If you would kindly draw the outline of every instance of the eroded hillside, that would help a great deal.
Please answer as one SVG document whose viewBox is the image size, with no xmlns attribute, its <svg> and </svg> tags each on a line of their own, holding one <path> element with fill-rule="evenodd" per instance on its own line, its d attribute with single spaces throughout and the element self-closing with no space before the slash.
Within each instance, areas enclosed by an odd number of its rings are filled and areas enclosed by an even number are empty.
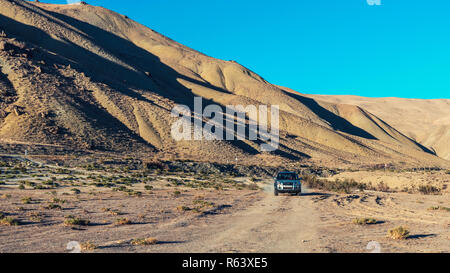
<svg viewBox="0 0 450 273">
<path fill-rule="evenodd" d="M 269 83 L 259 76 L 236 62 L 215 59 L 188 48 L 124 16 L 103 8 L 89 5 L 54 5 L 14 0 L 0 0 L 0 28 L 5 34 L 0 41 L 0 62 L 1 114 L 0 135 L 2 142 L 20 141 L 27 143 L 55 144 L 84 149 L 146 155 L 157 155 L 161 157 L 221 162 L 233 162 L 237 157 L 240 162 L 274 165 L 292 161 L 335 166 L 358 164 L 368 165 L 382 163 L 447 166 L 448 162 L 435 156 L 433 151 L 417 143 L 362 107 L 317 101 L 295 92 L 289 92 Z M 169 114 L 176 103 L 192 106 L 195 96 L 203 96 L 205 104 L 212 103 L 223 105 L 257 105 L 264 104 L 280 106 L 280 145 L 277 151 L 270 153 L 261 152 L 259 144 L 263 140 L 207 141 L 175 141 L 171 136 L 171 125 L 175 119 Z"/>
</svg>

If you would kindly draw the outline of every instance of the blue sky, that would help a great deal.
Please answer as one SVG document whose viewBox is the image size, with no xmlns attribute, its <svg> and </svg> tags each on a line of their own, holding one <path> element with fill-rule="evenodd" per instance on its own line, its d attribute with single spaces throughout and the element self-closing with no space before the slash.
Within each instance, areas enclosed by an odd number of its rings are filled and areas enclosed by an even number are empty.
<svg viewBox="0 0 450 273">
<path fill-rule="evenodd" d="M 300 92 L 316 94 L 350 94 L 373 97 L 440 98 L 450 98 L 450 0 L 381 0 L 382 6 L 369 6 L 366 0 L 226 0 L 137 0 L 129 1 L 107 0 L 86 0 L 89 4 L 102 6 L 123 14 L 183 44 L 213 57 L 228 60 L 235 60 L 257 73 L 272 83 L 289 87 Z M 42 0 L 51 3 L 65 3 L 66 1 Z"/>
</svg>

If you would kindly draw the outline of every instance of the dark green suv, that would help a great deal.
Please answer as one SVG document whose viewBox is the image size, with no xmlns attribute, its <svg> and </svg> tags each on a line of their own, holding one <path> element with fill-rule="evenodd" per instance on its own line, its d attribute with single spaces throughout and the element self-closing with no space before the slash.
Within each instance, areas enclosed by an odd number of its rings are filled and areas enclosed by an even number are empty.
<svg viewBox="0 0 450 273">
<path fill-rule="evenodd" d="M 299 195 L 301 195 L 302 189 L 301 180 L 295 172 L 294 172 L 282 171 L 284 172 L 279 172 L 275 178 L 274 176 L 274 195 L 276 196 L 280 193 L 289 193 Z"/>
</svg>

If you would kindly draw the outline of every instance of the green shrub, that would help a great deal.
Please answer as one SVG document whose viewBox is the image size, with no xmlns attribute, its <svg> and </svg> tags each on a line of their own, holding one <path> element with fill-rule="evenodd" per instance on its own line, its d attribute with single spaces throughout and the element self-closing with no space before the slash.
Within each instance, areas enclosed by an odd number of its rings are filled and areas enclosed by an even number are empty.
<svg viewBox="0 0 450 273">
<path fill-rule="evenodd" d="M 22 201 L 23 204 L 30 204 L 32 202 L 32 198 L 30 197 L 23 197 L 21 201 Z"/>
<path fill-rule="evenodd" d="M 51 203 L 59 204 L 63 204 L 67 201 L 65 200 L 64 200 L 57 198 L 52 198 Z"/>
<path fill-rule="evenodd" d="M 75 226 L 73 225 L 85 226 L 89 225 L 90 221 L 75 217 L 75 216 L 70 215 L 65 217 L 67 218 L 64 221 L 64 225 L 67 226 Z"/>
<path fill-rule="evenodd" d="M 4 217 L 0 219 L 0 226 L 16 226 L 20 224 L 20 221 L 18 219 L 11 217 Z"/>
</svg>

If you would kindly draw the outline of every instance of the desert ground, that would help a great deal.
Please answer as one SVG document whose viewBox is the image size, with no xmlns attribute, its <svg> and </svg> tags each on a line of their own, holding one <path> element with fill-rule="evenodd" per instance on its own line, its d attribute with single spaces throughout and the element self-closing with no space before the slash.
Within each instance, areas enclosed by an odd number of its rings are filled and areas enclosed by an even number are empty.
<svg viewBox="0 0 450 273">
<path fill-rule="evenodd" d="M 450 252 L 450 200 L 447 186 L 450 182 L 450 174 L 446 171 L 392 171 L 387 180 L 385 171 L 344 172 L 326 177 L 331 181 L 343 181 L 347 178 L 361 179 L 362 183 L 383 180 L 382 184 L 371 183 L 373 187 L 367 190 L 352 189 L 346 192 L 309 188 L 305 179 L 302 196 L 274 195 L 271 177 L 250 177 L 219 174 L 193 173 L 155 169 L 143 171 L 125 167 L 118 168 L 91 166 L 68 168 L 47 164 L 28 158 L 3 156 L 0 192 L 0 205 L 2 216 L 0 231 L 0 252 L 68 252 L 67 243 L 74 241 L 79 242 L 82 252 L 313 252 L 370 252 L 375 249 L 367 249 L 368 242 L 377 241 L 380 252 Z M 403 226 L 410 232 L 403 239 L 392 239 L 387 236 L 388 230 Z M 411 186 L 408 191 L 402 188 L 404 179 L 423 184 L 429 181 L 430 191 L 425 191 Z M 357 224 L 355 219 L 374 219 L 373 223 Z"/>
</svg>

